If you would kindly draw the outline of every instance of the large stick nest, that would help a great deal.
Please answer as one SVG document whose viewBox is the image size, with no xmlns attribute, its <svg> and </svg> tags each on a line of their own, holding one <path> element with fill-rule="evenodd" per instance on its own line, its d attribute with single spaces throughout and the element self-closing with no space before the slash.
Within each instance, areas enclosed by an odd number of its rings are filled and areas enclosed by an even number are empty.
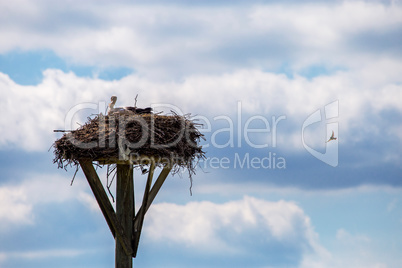
<svg viewBox="0 0 402 268">
<path fill-rule="evenodd" d="M 78 165 L 79 160 L 90 160 L 108 164 L 119 161 L 132 161 L 131 164 L 142 164 L 136 160 L 145 157 L 149 157 L 156 160 L 157 164 L 167 160 L 178 168 L 187 168 L 190 172 L 194 172 L 195 165 L 199 159 L 205 157 L 199 142 L 203 136 L 197 128 L 197 124 L 190 120 L 189 116 L 145 114 L 143 115 L 124 115 L 104 116 L 101 114 L 89 119 L 87 123 L 76 130 L 65 134 L 53 144 L 55 157 L 53 161 L 58 164 L 59 168 L 65 168 L 69 165 Z"/>
</svg>

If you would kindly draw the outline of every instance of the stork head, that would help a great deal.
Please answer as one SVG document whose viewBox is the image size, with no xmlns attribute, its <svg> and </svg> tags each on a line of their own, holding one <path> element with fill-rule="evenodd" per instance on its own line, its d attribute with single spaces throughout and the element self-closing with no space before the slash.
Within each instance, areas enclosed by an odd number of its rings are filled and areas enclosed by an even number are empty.
<svg viewBox="0 0 402 268">
<path fill-rule="evenodd" d="M 117 97 L 116 96 L 112 96 L 111 99 L 111 101 L 114 105 L 116 103 L 117 99 Z"/>
</svg>

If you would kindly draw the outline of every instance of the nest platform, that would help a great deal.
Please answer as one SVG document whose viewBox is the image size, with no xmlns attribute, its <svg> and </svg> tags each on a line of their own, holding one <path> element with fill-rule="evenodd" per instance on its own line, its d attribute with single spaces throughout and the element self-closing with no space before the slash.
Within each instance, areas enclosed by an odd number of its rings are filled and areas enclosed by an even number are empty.
<svg viewBox="0 0 402 268">
<path fill-rule="evenodd" d="M 80 160 L 86 160 L 97 161 L 99 165 L 128 163 L 135 165 L 149 164 L 150 159 L 157 164 L 171 163 L 177 168 L 185 168 L 194 173 L 195 165 L 199 159 L 205 157 L 201 147 L 199 143 L 203 136 L 197 128 L 198 124 L 190 120 L 189 116 L 145 114 L 141 115 L 121 115 L 105 116 L 101 114 L 89 119 L 85 124 L 76 130 L 66 133 L 53 144 L 55 156 L 53 162 L 58 164 L 58 168 L 65 168 L 70 165 L 78 165 Z"/>
</svg>

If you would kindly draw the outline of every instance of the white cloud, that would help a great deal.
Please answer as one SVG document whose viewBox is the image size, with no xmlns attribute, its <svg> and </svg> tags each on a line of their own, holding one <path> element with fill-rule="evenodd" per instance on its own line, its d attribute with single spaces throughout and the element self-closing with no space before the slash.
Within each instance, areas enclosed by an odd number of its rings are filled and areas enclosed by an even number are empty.
<svg viewBox="0 0 402 268">
<path fill-rule="evenodd" d="M 388 202 L 387 209 L 386 207 L 387 212 L 391 212 L 397 207 L 398 199 L 394 198 L 396 199 L 393 199 L 389 204 Z"/>
<path fill-rule="evenodd" d="M 59 257 L 75 257 L 77 256 L 85 253 L 86 252 L 82 250 L 70 249 L 53 249 L 49 250 L 38 250 L 30 251 L 12 252 L 2 253 L 8 257 L 5 258 L 10 259 L 15 259 L 13 258 L 20 259 L 39 259 Z"/>
<path fill-rule="evenodd" d="M 6 260 L 7 256 L 5 253 L 0 252 L 0 263 Z"/>
<path fill-rule="evenodd" d="M 82 191 L 78 193 L 78 200 L 79 200 L 92 211 L 97 212 L 100 210 L 99 206 L 96 200 L 92 194 L 85 192 Z"/>
<path fill-rule="evenodd" d="M 45 70 L 43 82 L 36 86 L 22 86 L 15 83 L 6 75 L 0 74 L 0 89 L 8 97 L 0 99 L 0 112 L 8 115 L 0 119 L 0 126 L 3 130 L 0 140 L 0 147 L 14 146 L 27 150 L 47 150 L 58 136 L 53 133 L 53 129 L 78 128 L 77 122 L 84 123 L 87 115 L 104 111 L 111 95 L 118 95 L 118 105 L 133 105 L 135 95 L 139 94 L 139 105 L 147 105 L 159 103 L 173 104 L 185 113 L 191 113 L 206 116 L 212 120 L 213 127 L 218 124 L 212 118 L 219 115 L 227 115 L 237 124 L 237 104 L 241 100 L 243 123 L 253 115 L 265 116 L 271 122 L 271 116 L 286 116 L 286 120 L 280 122 L 277 131 L 278 147 L 293 150 L 302 149 L 301 138 L 301 127 L 304 120 L 311 114 L 334 100 L 339 100 L 340 110 L 339 121 L 341 125 L 340 143 L 352 143 L 373 135 L 387 136 L 401 142 L 397 124 L 389 129 L 393 130 L 384 134 L 382 127 L 390 118 L 378 116 L 372 119 L 372 114 L 380 114 L 386 111 L 401 113 L 402 109 L 398 101 L 402 96 L 401 80 L 394 72 L 378 75 L 376 70 L 370 65 L 359 71 L 339 72 L 329 76 L 322 76 L 311 80 L 298 76 L 292 79 L 280 74 L 269 73 L 258 70 L 242 70 L 222 75 L 191 75 L 183 81 L 156 81 L 134 74 L 117 81 L 108 81 L 92 78 L 81 78 L 71 73 L 66 73 L 56 70 Z M 77 104 L 85 107 L 88 103 L 97 109 L 81 111 L 65 127 L 65 118 Z M 316 145 L 325 144 L 325 132 L 311 131 L 310 140 Z M 384 68 L 402 70 L 401 64 L 396 62 L 380 63 Z M 285 123 L 292 124 L 286 131 L 282 128 Z M 399 157 L 391 154 L 390 158 L 393 162 Z M 262 142 L 252 142 L 261 145 Z"/>
<path fill-rule="evenodd" d="M 336 234 L 336 239 L 346 244 L 353 245 L 353 243 L 367 243 L 371 242 L 370 238 L 365 235 L 352 235 L 344 229 L 339 229 Z"/>
<path fill-rule="evenodd" d="M 92 80 L 77 77 L 71 73 L 65 73 L 55 70 L 46 70 L 44 74 L 43 82 L 37 86 L 21 86 L 15 83 L 6 75 L 0 73 L 0 89 L 5 98 L 0 99 L 0 112 L 7 115 L 0 118 L 0 126 L 4 133 L 0 141 L 0 146 L 15 146 L 29 151 L 36 150 L 43 150 L 49 148 L 56 136 L 53 132 L 54 129 L 64 129 L 64 119 L 70 109 L 78 103 L 93 102 L 97 103 L 100 99 L 97 90 L 102 91 L 109 87 L 114 83 L 99 83 L 96 79 Z M 91 86 L 93 90 L 88 90 L 87 86 Z M 73 127 L 79 127 L 75 123 Z"/>
<path fill-rule="evenodd" d="M 0 186 L 0 232 L 19 226 L 27 225 L 35 223 L 35 208 L 41 205 L 53 204 L 57 203 L 70 202 L 74 200 L 81 202 L 94 212 L 97 205 L 94 197 L 88 194 L 89 187 L 84 180 L 75 180 L 74 185 L 70 188 L 70 182 L 71 178 L 65 177 L 55 174 L 47 174 L 39 175 L 32 174 L 29 178 L 17 184 L 8 185 L 8 184 Z"/>
<path fill-rule="evenodd" d="M 374 122 L 370 113 L 377 114 L 387 110 L 402 111 L 398 100 L 402 98 L 400 73 L 402 66 L 399 56 L 387 54 L 386 46 L 378 51 L 370 51 L 354 43 L 370 44 L 361 35 L 402 28 L 402 9 L 401 5 L 386 5 L 380 2 L 347 1 L 326 5 L 318 3 L 280 5 L 276 4 L 217 6 L 168 5 L 134 5 L 127 2 L 116 4 L 88 2 L 83 6 L 56 4 L 51 1 L 42 1 L 35 4 L 19 1 L 14 3 L 3 3 L 0 16 L 2 24 L 0 50 L 3 54 L 16 49 L 29 50 L 48 49 L 63 57 L 66 61 L 99 67 L 112 66 L 127 66 L 136 70 L 136 74 L 111 82 L 88 78 L 78 78 L 74 74 L 51 70 L 45 70 L 43 82 L 36 86 L 19 86 L 6 75 L 0 73 L 0 91 L 8 97 L 0 99 L 0 113 L 9 115 L 0 119 L 1 134 L 0 147 L 15 146 L 28 150 L 42 150 L 49 147 L 56 137 L 51 130 L 64 127 L 64 119 L 68 111 L 75 105 L 86 102 L 108 101 L 112 94 L 117 94 L 121 105 L 133 104 L 134 95 L 138 93 L 145 104 L 162 102 L 176 105 L 186 112 L 211 116 L 226 114 L 234 118 L 237 103 L 240 99 L 245 114 L 279 115 L 286 115 L 293 125 L 291 130 L 279 135 L 280 146 L 292 149 L 302 149 L 300 128 L 304 119 L 316 110 L 335 100 L 340 100 L 340 143 L 354 143 L 372 135 L 383 135 L 382 127 Z M 309 79 L 302 76 L 303 71 L 315 65 L 327 67 L 329 73 Z M 324 132 L 311 133 L 311 146 L 323 146 L 326 137 Z M 400 128 L 395 124 L 388 129 L 389 136 L 401 142 Z M 386 159 L 397 162 L 399 158 L 397 154 L 390 152 Z M 293 74 L 294 79 L 282 74 L 277 74 L 278 70 Z M 288 64 L 287 71 L 281 70 L 284 63 Z M 75 121 L 84 121 L 82 116 L 73 121 L 76 128 Z M 392 38 L 398 34 L 388 34 Z"/>
<path fill-rule="evenodd" d="M 3 4 L 0 15 L 2 25 L 0 51 L 5 52 L 17 49 L 27 50 L 48 49 L 70 61 L 86 65 L 109 66 L 124 66 L 133 68 L 142 75 L 167 78 L 178 77 L 194 73 L 220 73 L 245 68 L 279 69 L 285 61 L 293 72 L 315 64 L 333 67 L 359 68 L 364 65 L 382 58 L 395 58 L 394 50 L 388 48 L 390 40 L 380 44 L 380 53 L 370 53 L 369 41 L 378 40 L 374 35 L 401 28 L 402 7 L 398 5 L 387 5 L 380 2 L 346 1 L 331 4 L 313 3 L 299 4 L 229 5 L 222 6 L 164 5 L 137 5 L 127 2 L 109 4 L 104 1 L 101 6 L 97 1 L 89 1 L 79 6 L 56 3 L 46 0 L 35 4 L 16 1 L 11 4 Z M 396 35 L 390 32 L 391 41 Z M 374 33 L 371 37 L 366 33 Z"/>
<path fill-rule="evenodd" d="M 30 261 L 37 260 L 44 260 L 54 258 L 67 258 L 72 259 L 78 256 L 90 253 L 92 253 L 91 250 L 66 249 L 65 249 L 50 249 L 46 250 L 36 250 L 18 251 L 14 251 L 0 252 L 0 264 L 3 262 L 7 262 L 11 263 L 15 260 L 26 260 Z"/>
<path fill-rule="evenodd" d="M 256 254 L 262 256 L 271 254 L 266 249 L 273 245 L 282 247 L 285 252 L 290 249 L 294 250 L 296 255 L 302 255 L 326 251 L 320 245 L 316 234 L 308 217 L 298 205 L 285 201 L 271 202 L 247 196 L 240 200 L 218 204 L 210 202 L 191 202 L 185 205 L 179 205 L 168 203 L 158 203 L 153 206 L 146 218 L 145 233 L 148 238 L 156 242 L 160 241 L 177 243 L 183 246 L 208 253 L 252 255 Z"/>
<path fill-rule="evenodd" d="M 266 195 L 291 196 L 296 196 L 300 198 L 313 195 L 319 198 L 331 197 L 340 198 L 347 196 L 351 196 L 365 194 L 383 193 L 389 195 L 397 195 L 402 193 L 401 189 L 396 187 L 384 185 L 374 185 L 366 184 L 353 187 L 338 189 L 318 189 L 314 188 L 308 189 L 301 189 L 294 186 L 278 186 L 265 181 L 261 183 L 252 182 L 248 183 L 248 182 L 233 184 L 214 182 L 213 183 L 209 182 L 199 185 L 195 185 L 195 192 L 202 194 L 216 194 L 227 197 L 228 196 L 239 195 L 246 192 L 247 193 L 259 195 L 263 194 Z M 387 210 L 394 208 L 396 201 L 394 200 L 388 205 Z M 206 180 L 206 177 L 201 179 Z"/>
<path fill-rule="evenodd" d="M 371 268 L 377 268 L 398 267 L 398 261 L 394 262 L 394 259 L 388 259 L 384 261 L 382 256 L 377 252 L 373 246 L 374 241 L 368 236 L 364 234 L 351 234 L 346 230 L 341 228 L 337 232 L 330 251 L 332 255 L 312 255 L 306 257 L 300 267 L 303 268 L 339 268 L 343 267 L 360 268 L 368 267 Z"/>
<path fill-rule="evenodd" d="M 17 187 L 2 187 L 0 190 L 0 229 L 3 230 L 11 225 L 18 224 L 31 224 L 33 220 L 32 205 L 27 202 L 27 196 L 25 192 L 21 189 Z"/>
<path fill-rule="evenodd" d="M 353 234 L 342 228 L 337 231 L 336 236 L 336 249 L 334 249 L 335 253 L 336 251 L 337 259 L 333 261 L 334 267 L 345 267 L 346 264 L 350 267 L 369 267 L 376 268 L 389 267 L 386 263 L 382 262 L 378 255 L 375 251 L 373 247 L 373 242 L 371 238 L 365 234 Z"/>
</svg>

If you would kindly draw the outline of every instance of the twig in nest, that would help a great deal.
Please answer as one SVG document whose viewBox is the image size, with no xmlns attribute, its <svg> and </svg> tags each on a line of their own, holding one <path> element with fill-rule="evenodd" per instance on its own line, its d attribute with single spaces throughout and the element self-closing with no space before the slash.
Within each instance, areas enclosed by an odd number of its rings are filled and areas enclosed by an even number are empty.
<svg viewBox="0 0 402 268">
<path fill-rule="evenodd" d="M 98 167 L 101 168 L 103 167 L 101 165 L 97 163 L 93 163 L 96 167 L 96 171 Z"/>
<path fill-rule="evenodd" d="M 134 106 L 136 109 L 137 105 L 137 101 L 138 93 L 135 98 L 135 102 Z"/>
<path fill-rule="evenodd" d="M 53 130 L 53 132 L 75 132 L 75 130 Z"/>
<path fill-rule="evenodd" d="M 190 175 L 190 185 L 189 189 L 190 193 L 190 196 L 192 196 L 192 192 L 193 180 L 191 174 Z"/>
<path fill-rule="evenodd" d="M 78 165 L 76 165 L 76 170 L 73 176 L 72 180 L 70 184 L 70 186 L 72 186 L 76 175 L 78 171 L 80 166 Z"/>
<path fill-rule="evenodd" d="M 148 169 L 144 168 L 144 165 L 139 165 L 139 167 L 141 171 L 142 175 L 143 175 L 149 172 Z"/>
<path fill-rule="evenodd" d="M 110 182 L 109 184 L 109 176 L 115 171 L 117 166 L 114 166 L 110 171 L 110 166 L 112 165 L 107 165 L 107 184 L 106 182 L 107 189 L 112 199 L 113 203 L 115 202 L 114 197 L 110 189 L 111 186 L 116 175 L 116 172 L 114 173 Z"/>
<path fill-rule="evenodd" d="M 48 150 L 49 153 L 50 151 L 55 145 L 55 143 L 53 143 Z"/>
</svg>

